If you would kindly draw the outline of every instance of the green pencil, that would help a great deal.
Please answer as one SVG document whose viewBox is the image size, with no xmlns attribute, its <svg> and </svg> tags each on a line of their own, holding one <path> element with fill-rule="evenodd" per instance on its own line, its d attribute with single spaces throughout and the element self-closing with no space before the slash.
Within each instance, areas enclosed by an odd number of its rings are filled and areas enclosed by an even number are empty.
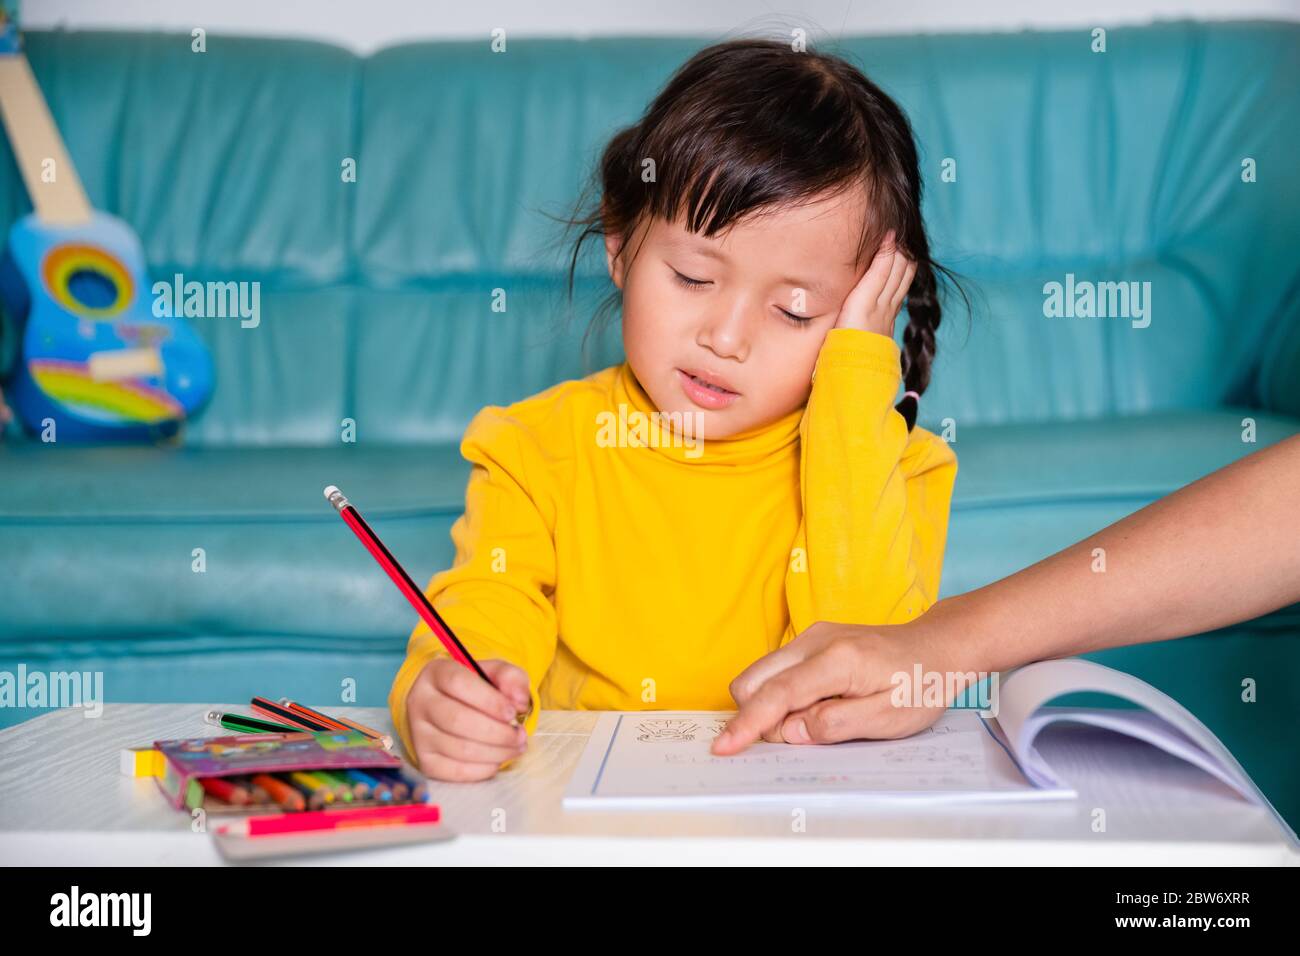
<svg viewBox="0 0 1300 956">
<path fill-rule="evenodd" d="M 239 733 L 305 733 L 304 729 L 247 716 L 235 714 L 229 714 L 213 710 L 205 715 L 205 722 Z"/>
<path fill-rule="evenodd" d="M 310 771 L 311 774 L 332 787 L 338 799 L 347 802 L 352 802 L 360 796 L 355 792 L 352 784 L 340 774 L 324 770 L 317 769 Z"/>
</svg>

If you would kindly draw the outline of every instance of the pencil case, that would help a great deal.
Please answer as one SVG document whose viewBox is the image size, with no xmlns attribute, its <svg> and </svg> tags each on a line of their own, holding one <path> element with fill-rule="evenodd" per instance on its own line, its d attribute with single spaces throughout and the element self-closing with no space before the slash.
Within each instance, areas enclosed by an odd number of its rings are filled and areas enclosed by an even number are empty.
<svg viewBox="0 0 1300 956">
<path fill-rule="evenodd" d="M 175 808 L 184 810 L 207 805 L 201 781 L 206 778 L 260 774 L 283 774 L 297 771 L 388 770 L 410 773 L 401 758 L 384 749 L 380 741 L 353 731 L 280 734 L 264 733 L 158 741 L 153 744 L 163 760 L 162 773 L 155 778 L 162 792 Z M 263 808 L 255 805 L 241 809 L 257 811 Z"/>
</svg>

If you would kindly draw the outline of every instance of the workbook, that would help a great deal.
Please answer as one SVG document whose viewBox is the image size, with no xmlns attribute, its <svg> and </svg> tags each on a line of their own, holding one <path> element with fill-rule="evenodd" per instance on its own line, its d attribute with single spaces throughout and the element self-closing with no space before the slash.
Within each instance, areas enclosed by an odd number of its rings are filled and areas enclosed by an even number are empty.
<svg viewBox="0 0 1300 956">
<path fill-rule="evenodd" d="M 736 756 L 713 756 L 710 745 L 733 714 L 722 712 L 618 712 L 601 714 L 564 797 L 565 808 L 688 808 L 700 805 L 800 801 L 865 802 L 954 802 L 1073 799 L 1077 794 L 1041 756 L 1034 743 L 1047 726 L 1064 722 L 1083 723 L 1144 741 L 1211 774 L 1246 799 L 1273 809 L 1229 751 L 1195 716 L 1171 698 L 1135 677 L 1083 659 L 1067 659 L 1034 663 L 999 677 L 983 711 L 951 708 L 929 728 L 904 739 L 848 742 L 830 745 L 755 744 Z M 1136 709 L 1048 707 L 1052 700 L 1082 691 L 1109 695 L 1134 705 Z"/>
</svg>

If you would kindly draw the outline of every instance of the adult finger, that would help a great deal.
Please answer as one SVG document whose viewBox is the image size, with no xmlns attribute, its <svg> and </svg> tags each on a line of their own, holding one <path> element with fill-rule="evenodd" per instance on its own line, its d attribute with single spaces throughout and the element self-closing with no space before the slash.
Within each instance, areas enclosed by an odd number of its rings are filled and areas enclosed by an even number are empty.
<svg viewBox="0 0 1300 956">
<path fill-rule="evenodd" d="M 824 698 L 836 696 L 848 690 L 855 657 L 847 642 L 832 641 L 819 653 L 769 679 L 753 694 L 714 742 L 713 753 L 724 755 L 736 753 L 760 739 L 764 732 L 774 727 L 790 713 L 803 709 Z"/>
<path fill-rule="evenodd" d="M 823 648 L 835 635 L 834 628 L 825 622 L 817 622 L 800 633 L 789 643 L 755 661 L 734 678 L 728 688 L 736 704 L 742 704 L 769 679 L 806 659 Z"/>
<path fill-rule="evenodd" d="M 902 708 L 894 705 L 889 692 L 880 692 L 866 697 L 823 700 L 803 710 L 789 714 L 782 723 L 780 733 L 782 741 L 798 744 L 814 743 L 825 744 L 864 739 L 890 739 L 909 736 L 934 722 L 943 711 L 929 708 Z"/>
</svg>

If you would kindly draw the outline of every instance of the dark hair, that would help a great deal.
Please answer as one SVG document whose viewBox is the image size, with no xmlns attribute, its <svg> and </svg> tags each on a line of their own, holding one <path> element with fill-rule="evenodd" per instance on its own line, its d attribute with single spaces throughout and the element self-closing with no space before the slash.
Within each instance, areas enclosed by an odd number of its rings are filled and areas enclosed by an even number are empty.
<svg viewBox="0 0 1300 956">
<path fill-rule="evenodd" d="M 961 290 L 953 274 L 931 259 L 921 211 L 922 182 L 911 124 L 897 104 L 852 64 L 833 54 L 796 51 L 789 42 L 742 38 L 701 49 L 676 71 L 639 121 L 617 132 L 605 147 L 597 172 L 579 200 L 577 216 L 563 220 L 568 227 L 582 227 L 568 265 L 568 298 L 572 304 L 575 271 L 584 241 L 611 232 L 629 237 L 646 214 L 676 221 L 684 215 L 689 231 L 711 237 L 747 215 L 770 207 L 863 188 L 868 209 L 855 257 L 859 262 L 893 229 L 898 247 L 918 265 L 906 299 L 908 322 L 903 335 L 902 372 L 906 390 L 922 395 L 929 382 L 941 312 L 937 279 L 941 274 Z M 622 296 L 617 290 L 602 304 L 583 338 L 603 325 Z M 897 406 L 910 428 L 916 423 L 917 405 L 909 395 Z M 655 160 L 655 181 L 642 180 L 644 160 Z M 600 198 L 589 209 L 593 190 Z"/>
</svg>

